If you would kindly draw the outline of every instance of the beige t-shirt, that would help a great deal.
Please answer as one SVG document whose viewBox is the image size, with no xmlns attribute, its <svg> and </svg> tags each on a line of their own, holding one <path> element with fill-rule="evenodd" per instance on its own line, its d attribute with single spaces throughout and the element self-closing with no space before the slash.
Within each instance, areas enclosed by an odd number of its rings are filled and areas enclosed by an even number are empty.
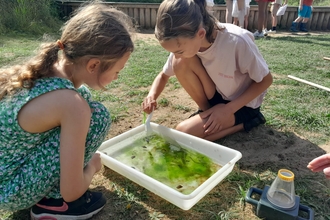
<svg viewBox="0 0 330 220">
<path fill-rule="evenodd" d="M 268 66 L 265 61 L 254 42 L 254 37 L 252 33 L 233 24 L 225 23 L 227 24 L 220 24 L 226 27 L 224 30 L 218 31 L 217 36 L 213 44 L 206 51 L 197 53 L 210 77 L 216 85 L 217 91 L 222 95 L 223 99 L 231 101 L 237 98 L 250 86 L 253 81 L 260 82 L 269 72 Z M 174 56 L 171 52 L 163 68 L 163 72 L 167 75 L 171 76 L 175 75 L 172 64 Z M 265 91 L 245 106 L 256 108 L 260 106 L 267 91 Z"/>
</svg>

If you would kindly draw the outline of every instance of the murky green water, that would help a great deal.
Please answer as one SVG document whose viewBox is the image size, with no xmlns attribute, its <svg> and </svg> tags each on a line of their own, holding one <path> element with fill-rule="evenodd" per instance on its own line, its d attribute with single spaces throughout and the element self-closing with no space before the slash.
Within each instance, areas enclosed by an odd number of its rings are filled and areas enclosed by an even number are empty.
<svg viewBox="0 0 330 220">
<path fill-rule="evenodd" d="M 154 133 L 153 135 L 136 140 L 134 143 L 127 147 L 121 152 L 113 157 L 119 161 L 138 170 L 172 188 L 184 194 L 189 194 L 195 190 L 200 185 L 222 167 L 207 157 L 197 152 L 169 142 L 162 137 Z"/>
</svg>

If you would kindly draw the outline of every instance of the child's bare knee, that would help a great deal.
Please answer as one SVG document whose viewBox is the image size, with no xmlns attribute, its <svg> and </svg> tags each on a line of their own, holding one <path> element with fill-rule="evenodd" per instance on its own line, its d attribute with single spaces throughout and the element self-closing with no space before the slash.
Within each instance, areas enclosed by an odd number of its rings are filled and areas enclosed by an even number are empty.
<svg viewBox="0 0 330 220">
<path fill-rule="evenodd" d="M 189 128 L 186 122 L 184 121 L 182 122 L 181 122 L 176 126 L 176 130 L 186 133 L 189 133 Z"/>
<path fill-rule="evenodd" d="M 187 59 L 175 59 L 175 61 L 173 63 L 173 69 L 176 75 L 182 73 L 182 74 L 186 73 L 189 69 L 189 62 L 191 62 Z"/>
</svg>

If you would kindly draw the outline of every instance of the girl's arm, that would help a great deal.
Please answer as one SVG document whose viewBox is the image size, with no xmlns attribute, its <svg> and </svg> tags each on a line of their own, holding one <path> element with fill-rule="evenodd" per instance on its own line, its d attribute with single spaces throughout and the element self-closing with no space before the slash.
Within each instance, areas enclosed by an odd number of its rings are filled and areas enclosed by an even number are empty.
<svg viewBox="0 0 330 220">
<path fill-rule="evenodd" d="M 143 110 L 148 114 L 149 114 L 157 107 L 157 103 L 156 100 L 164 89 L 168 80 L 170 76 L 166 75 L 163 71 L 161 71 L 154 80 L 153 82 L 150 90 L 147 97 L 144 100 L 142 104 Z"/>
<path fill-rule="evenodd" d="M 91 114 L 91 110 L 87 102 L 75 91 L 66 91 L 66 94 L 59 97 L 56 111 L 58 112 L 59 123 L 61 128 L 60 141 L 60 191 L 62 196 L 65 201 L 70 202 L 75 200 L 85 193 L 88 188 L 95 173 L 101 169 L 101 162 L 98 155 L 94 155 L 87 165 L 88 166 L 84 167 L 85 143 L 90 124 Z"/>
<path fill-rule="evenodd" d="M 236 54 L 238 63 L 237 68 L 243 73 L 248 74 L 253 81 L 249 87 L 237 98 L 226 105 L 226 108 L 229 112 L 234 113 L 250 102 L 261 94 L 268 88 L 269 88 L 273 81 L 273 77 L 269 71 L 268 66 L 265 61 L 255 43 L 245 34 L 245 40 L 239 40 L 236 49 Z M 263 76 L 263 78 L 260 77 Z"/>
<path fill-rule="evenodd" d="M 61 128 L 60 137 L 60 146 L 58 146 L 60 155 L 60 191 L 64 200 L 68 202 L 73 201 L 77 199 L 86 192 L 90 184 L 94 174 L 101 169 L 101 161 L 99 156 L 95 155 L 89 162 L 85 168 L 84 166 L 85 144 L 88 131 L 90 124 L 91 114 L 91 110 L 87 102 L 77 92 L 70 90 L 64 89 L 47 93 L 32 100 L 25 105 L 21 110 L 18 116 L 18 120 L 20 125 L 25 131 L 33 133 L 41 133 L 57 127 Z"/>
<path fill-rule="evenodd" d="M 205 133 L 211 134 L 217 132 L 221 129 L 225 129 L 229 127 L 231 122 L 231 117 L 233 120 L 234 113 L 261 94 L 263 92 L 272 84 L 272 76 L 269 72 L 259 83 L 253 82 L 245 92 L 240 96 L 236 99 L 226 104 L 219 104 L 210 109 L 210 111 L 206 111 L 200 114 L 203 119 L 209 117 L 207 121 L 204 125 Z"/>
<path fill-rule="evenodd" d="M 204 125 L 205 132 L 211 134 L 220 130 L 228 128 L 232 126 L 235 122 L 234 113 L 250 102 L 256 98 L 261 94 L 272 84 L 273 80 L 272 76 L 265 61 L 253 40 L 253 35 L 249 32 L 245 32 L 247 33 L 243 33 L 241 38 L 237 38 L 237 42 L 235 48 L 236 52 L 235 57 L 232 58 L 236 60 L 235 68 L 243 74 L 248 74 L 252 80 L 250 86 L 238 97 L 226 104 L 219 104 L 210 109 L 210 111 L 206 111 L 200 114 L 203 119 L 209 117 Z"/>
<path fill-rule="evenodd" d="M 273 80 L 271 73 L 268 73 L 263 79 L 261 82 L 257 83 L 258 82 L 253 82 L 245 92 L 240 96 L 236 99 L 228 103 L 225 108 L 230 112 L 234 114 L 234 113 L 247 104 L 258 96 L 263 92 L 272 84 Z"/>
</svg>

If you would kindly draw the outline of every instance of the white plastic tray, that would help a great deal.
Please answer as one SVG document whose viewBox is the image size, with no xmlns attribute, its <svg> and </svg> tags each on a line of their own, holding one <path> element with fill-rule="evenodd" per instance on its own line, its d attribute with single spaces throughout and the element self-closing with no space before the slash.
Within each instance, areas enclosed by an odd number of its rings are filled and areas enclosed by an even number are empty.
<svg viewBox="0 0 330 220">
<path fill-rule="evenodd" d="M 168 201 L 184 210 L 188 210 L 209 192 L 231 172 L 235 164 L 242 156 L 240 152 L 236 150 L 178 131 L 174 129 L 168 128 L 151 122 L 152 131 L 162 136 L 167 139 L 173 140 L 182 146 L 191 149 L 207 156 L 222 167 L 191 193 L 187 195 L 183 194 L 135 169 L 111 157 L 111 154 L 114 154 L 132 143 L 136 140 L 145 136 L 145 125 L 141 125 L 106 141 L 100 146 L 99 151 L 101 155 L 102 163 L 106 166 L 129 179 Z M 107 151 L 106 155 L 101 151 Z"/>
</svg>

